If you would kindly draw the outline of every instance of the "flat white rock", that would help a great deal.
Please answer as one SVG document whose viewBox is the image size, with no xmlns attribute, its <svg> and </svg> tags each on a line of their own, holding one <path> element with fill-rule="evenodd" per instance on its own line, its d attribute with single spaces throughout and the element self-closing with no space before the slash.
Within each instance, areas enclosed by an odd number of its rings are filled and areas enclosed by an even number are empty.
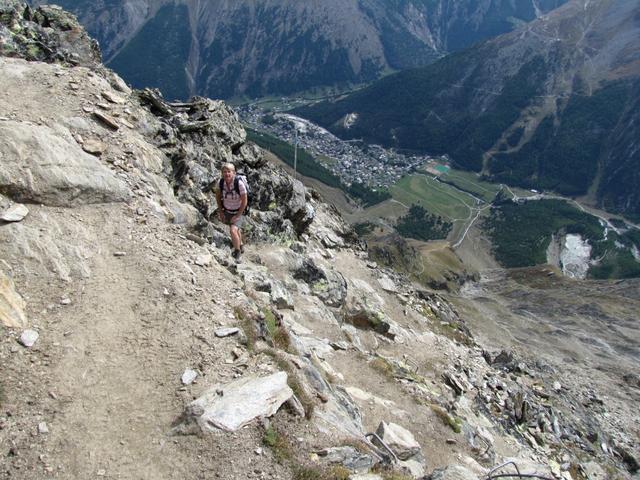
<svg viewBox="0 0 640 480">
<path fill-rule="evenodd" d="M 280 406 L 293 396 L 293 392 L 287 383 L 287 374 L 283 372 L 278 372 L 268 376 L 260 377 L 253 375 L 245 377 L 225 385 L 217 384 L 210 388 L 200 397 L 186 407 L 186 417 L 194 419 L 203 432 L 214 432 L 219 430 L 230 431 L 235 431 L 259 417 L 269 417 L 276 413 Z"/>
<path fill-rule="evenodd" d="M 7 222 L 19 222 L 23 220 L 27 216 L 29 212 L 28 208 L 24 205 L 20 204 L 14 204 L 11 206 L 0 215 L 0 220 Z"/>
<path fill-rule="evenodd" d="M 186 369 L 182 375 L 181 380 L 181 382 L 185 385 L 190 385 L 197 378 L 198 374 L 195 370 L 191 369 Z"/>
<path fill-rule="evenodd" d="M 24 346 L 28 348 L 32 347 L 36 342 L 38 340 L 39 336 L 38 332 L 29 329 L 24 331 L 23 331 L 20 337 L 20 343 Z"/>
<path fill-rule="evenodd" d="M 217 329 L 215 332 L 216 337 L 222 338 L 236 334 L 239 332 L 239 328 L 235 327 L 225 327 L 223 328 Z"/>
<path fill-rule="evenodd" d="M 195 264 L 199 266 L 207 266 L 211 264 L 213 258 L 211 254 L 203 254 L 205 255 L 200 255 L 195 258 Z"/>
</svg>

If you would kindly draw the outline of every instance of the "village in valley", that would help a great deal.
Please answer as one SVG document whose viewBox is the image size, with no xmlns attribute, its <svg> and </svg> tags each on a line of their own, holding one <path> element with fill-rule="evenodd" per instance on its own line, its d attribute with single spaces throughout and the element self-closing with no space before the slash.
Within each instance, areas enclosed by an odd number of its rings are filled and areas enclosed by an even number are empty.
<svg viewBox="0 0 640 480">
<path fill-rule="evenodd" d="M 268 134 L 305 150 L 315 157 L 317 161 L 341 179 L 344 184 L 361 183 L 373 188 L 387 188 L 404 176 L 418 171 L 422 171 L 431 175 L 438 176 L 449 171 L 447 156 L 435 157 L 423 154 L 404 154 L 392 149 L 387 149 L 377 145 L 368 145 L 359 140 L 343 141 L 325 129 L 314 124 L 305 119 L 286 113 L 268 113 L 253 104 L 236 108 L 243 123 L 249 128 Z"/>
</svg>

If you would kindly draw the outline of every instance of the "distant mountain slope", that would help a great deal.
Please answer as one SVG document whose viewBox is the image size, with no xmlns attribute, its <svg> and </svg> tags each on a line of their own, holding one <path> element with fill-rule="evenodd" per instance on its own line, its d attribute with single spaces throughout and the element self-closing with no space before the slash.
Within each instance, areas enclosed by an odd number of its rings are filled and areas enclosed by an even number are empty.
<svg viewBox="0 0 640 480">
<path fill-rule="evenodd" d="M 575 0 L 522 28 L 462 52 L 451 55 L 430 66 L 390 76 L 365 89 L 334 103 L 326 103 L 299 110 L 300 114 L 328 127 L 339 135 L 407 149 L 450 154 L 457 166 L 486 173 L 495 180 L 523 186 L 555 190 L 568 195 L 591 194 L 609 209 L 640 216 L 638 130 L 638 101 L 640 90 L 640 4 L 633 0 Z M 342 120 L 348 113 L 351 121 L 348 129 Z"/>
<path fill-rule="evenodd" d="M 289 93 L 316 87 L 368 82 L 393 69 L 403 69 L 428 64 L 447 53 L 511 30 L 566 2 L 566 0 L 401 0 L 324 0 L 320 2 L 292 0 L 181 1 L 163 0 L 54 0 L 58 4 L 77 14 L 90 33 L 100 42 L 107 63 L 135 86 L 158 86 L 169 97 L 184 97 L 195 94 L 227 98 L 238 95 L 261 96 L 274 93 Z"/>
</svg>

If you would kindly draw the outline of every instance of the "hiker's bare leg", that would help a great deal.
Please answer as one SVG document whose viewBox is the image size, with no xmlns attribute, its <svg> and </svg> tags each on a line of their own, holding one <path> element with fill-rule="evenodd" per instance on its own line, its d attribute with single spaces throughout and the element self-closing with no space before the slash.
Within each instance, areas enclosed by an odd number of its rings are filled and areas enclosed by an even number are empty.
<svg viewBox="0 0 640 480">
<path fill-rule="evenodd" d="M 234 250 L 240 250 L 241 242 L 241 233 L 239 229 L 236 225 L 231 225 L 230 228 L 230 233 L 233 246 Z"/>
</svg>

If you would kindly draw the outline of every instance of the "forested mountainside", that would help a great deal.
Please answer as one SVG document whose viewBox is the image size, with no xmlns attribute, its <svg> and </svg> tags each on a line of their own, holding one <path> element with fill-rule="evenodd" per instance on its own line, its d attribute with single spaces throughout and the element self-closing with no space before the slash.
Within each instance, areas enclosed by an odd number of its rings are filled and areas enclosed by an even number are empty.
<svg viewBox="0 0 640 480">
<path fill-rule="evenodd" d="M 457 166 L 483 172 L 496 181 L 532 188 L 553 190 L 568 195 L 590 194 L 607 209 L 638 217 L 640 213 L 638 127 L 638 101 L 640 94 L 640 4 L 633 0 L 575 0 L 515 31 L 445 58 L 429 66 L 392 75 L 339 101 L 301 109 L 297 112 L 327 127 L 339 135 L 406 149 L 449 154 Z M 341 121 L 349 114 L 350 123 Z"/>
<path fill-rule="evenodd" d="M 159 87 L 168 98 L 184 98 L 193 93 L 222 99 L 245 94 L 253 97 L 301 91 L 314 87 L 355 84 L 370 81 L 391 70 L 425 65 L 449 52 L 467 47 L 473 43 L 508 31 L 564 3 L 567 0 L 467 0 L 462 1 L 444 0 L 325 0 L 321 2 L 292 0 L 183 1 L 163 0 L 56 0 L 36 3 L 56 3 L 77 14 L 81 22 L 101 45 L 106 63 L 136 87 L 149 86 Z"/>
</svg>

